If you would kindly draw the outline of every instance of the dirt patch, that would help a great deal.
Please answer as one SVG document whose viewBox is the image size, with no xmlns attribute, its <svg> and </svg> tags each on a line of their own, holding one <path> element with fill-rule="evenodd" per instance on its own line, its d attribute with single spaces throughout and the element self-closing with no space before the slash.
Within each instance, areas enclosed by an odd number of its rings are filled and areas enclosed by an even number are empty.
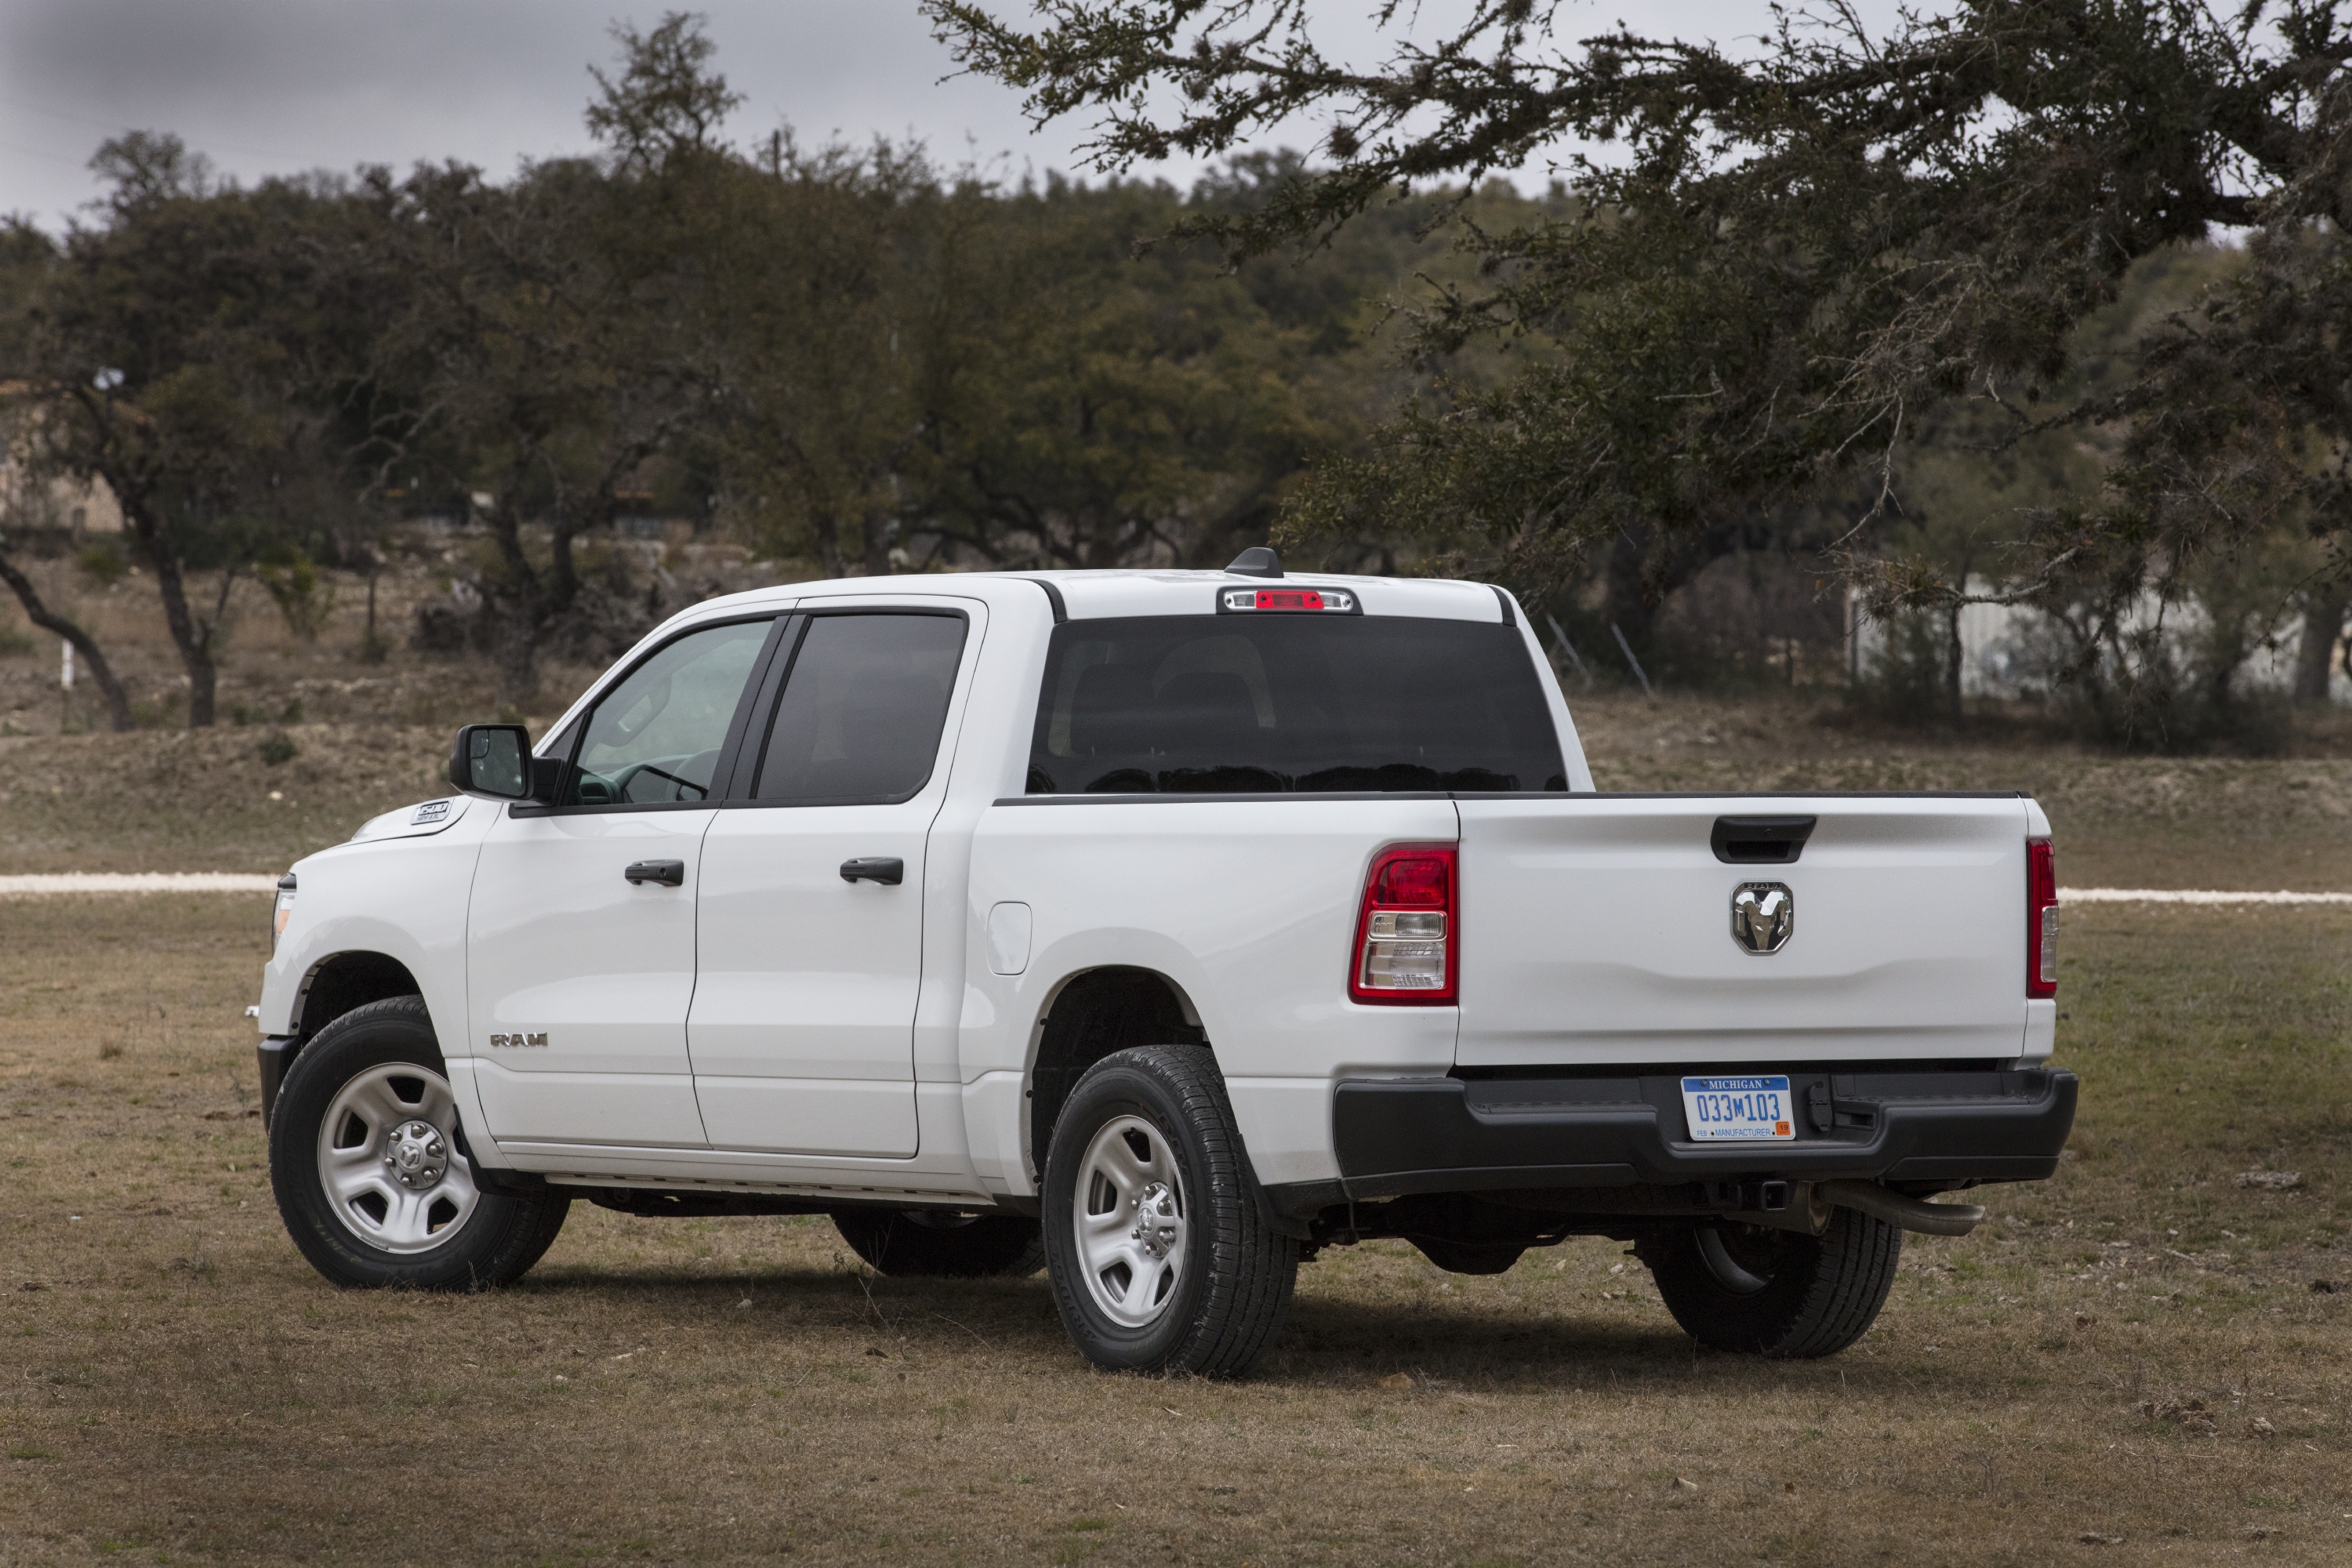
<svg viewBox="0 0 2352 1568">
<path fill-rule="evenodd" d="M 0 740 L 0 847 L 18 872 L 190 870 L 276 872 L 304 855 L 344 839 L 368 816 L 447 790 L 442 773 L 450 731 L 383 725 L 312 724 L 259 730 L 237 728 Z M 273 735 L 291 746 L 292 754 L 272 763 L 261 743 Z"/>
</svg>

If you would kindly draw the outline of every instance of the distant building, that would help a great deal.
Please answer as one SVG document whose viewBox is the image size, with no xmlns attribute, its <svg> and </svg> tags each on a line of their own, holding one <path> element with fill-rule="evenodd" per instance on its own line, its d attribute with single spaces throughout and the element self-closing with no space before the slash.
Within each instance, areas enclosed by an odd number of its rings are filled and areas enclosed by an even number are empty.
<svg viewBox="0 0 2352 1568">
<path fill-rule="evenodd" d="M 1962 606 L 1959 618 L 1962 696 L 1970 698 L 2017 699 L 2049 692 L 2073 647 L 2047 615 L 2031 606 L 1977 603 Z M 2274 637 L 2255 645 L 2239 669 L 2237 679 L 2245 689 L 2288 691 L 2294 688 L 2304 626 L 2300 616 L 2284 617 Z M 1866 677 L 1889 655 L 1888 624 L 1864 613 L 1859 593 L 1848 593 L 1846 663 L 1850 679 Z M 2127 633 L 2162 622 L 2167 647 L 2174 649 L 2204 626 L 2206 611 L 2194 596 L 2167 608 L 2147 593 L 2122 620 Z M 2331 657 L 2330 695 L 2334 702 L 2352 702 L 2352 677 L 2346 673 L 2340 643 Z M 1971 595 L 1992 595 L 1998 584 L 1971 574 L 1965 589 Z"/>
<path fill-rule="evenodd" d="M 38 479 L 25 472 L 26 445 L 32 416 L 22 412 L 0 412 L 0 529 L 63 529 L 78 539 L 87 535 L 121 534 L 125 529 L 120 502 L 102 480 Z M 22 384 L 0 383 L 0 410 L 11 394 L 22 390 Z"/>
</svg>

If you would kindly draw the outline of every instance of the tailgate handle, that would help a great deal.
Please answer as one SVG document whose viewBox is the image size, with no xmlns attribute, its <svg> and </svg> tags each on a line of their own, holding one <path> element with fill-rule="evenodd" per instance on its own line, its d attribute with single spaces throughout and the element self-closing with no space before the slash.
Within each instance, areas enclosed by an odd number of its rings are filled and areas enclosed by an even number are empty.
<svg viewBox="0 0 2352 1568">
<path fill-rule="evenodd" d="M 1717 860 L 1728 864 L 1783 864 L 1795 862 L 1817 824 L 1816 816 L 1720 816 L 1715 820 L 1710 838 L 1711 847 Z"/>
</svg>

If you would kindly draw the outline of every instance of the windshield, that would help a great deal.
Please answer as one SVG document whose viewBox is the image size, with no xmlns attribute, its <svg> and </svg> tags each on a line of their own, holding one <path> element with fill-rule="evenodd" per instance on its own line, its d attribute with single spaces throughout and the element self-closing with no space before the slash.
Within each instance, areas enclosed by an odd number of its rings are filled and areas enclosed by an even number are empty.
<svg viewBox="0 0 2352 1568">
<path fill-rule="evenodd" d="M 1546 697 L 1520 633 L 1503 625 L 1391 616 L 1254 615 L 1112 618 L 1066 623 L 1053 631 L 1028 774 L 1027 793 L 1225 793 L 1567 790 L 1564 765 Z"/>
</svg>

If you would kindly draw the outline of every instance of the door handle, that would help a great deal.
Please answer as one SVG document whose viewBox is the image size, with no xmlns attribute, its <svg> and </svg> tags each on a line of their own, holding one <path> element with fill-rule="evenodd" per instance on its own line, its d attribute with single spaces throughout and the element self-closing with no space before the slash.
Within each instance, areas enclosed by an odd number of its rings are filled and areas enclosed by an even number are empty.
<svg viewBox="0 0 2352 1568">
<path fill-rule="evenodd" d="M 670 887 L 682 886 L 685 877 L 685 868 L 682 859 L 641 861 L 629 864 L 625 872 L 625 879 L 634 885 L 653 882 Z"/>
<path fill-rule="evenodd" d="M 891 886 L 898 885 L 903 881 L 904 863 L 900 858 L 860 858 L 845 861 L 838 870 L 844 881 L 854 883 L 862 879 Z"/>
</svg>

